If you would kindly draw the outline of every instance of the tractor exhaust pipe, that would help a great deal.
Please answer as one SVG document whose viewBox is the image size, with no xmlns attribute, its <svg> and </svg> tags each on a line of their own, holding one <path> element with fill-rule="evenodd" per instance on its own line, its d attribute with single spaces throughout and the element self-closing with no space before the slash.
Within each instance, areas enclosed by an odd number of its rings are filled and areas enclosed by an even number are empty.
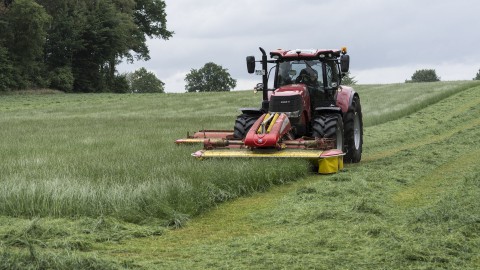
<svg viewBox="0 0 480 270">
<path fill-rule="evenodd" d="M 267 113 L 269 107 L 268 96 L 268 64 L 267 55 L 264 49 L 260 47 L 259 48 L 262 54 L 262 58 L 261 61 L 255 61 L 255 57 L 253 56 L 247 56 L 246 58 L 248 74 L 249 73 L 251 74 L 257 72 L 258 75 L 259 73 L 255 69 L 255 63 L 257 62 L 261 62 L 262 66 L 261 72 L 262 78 L 262 89 L 263 93 L 262 110 Z"/>
<path fill-rule="evenodd" d="M 262 110 L 267 111 L 268 111 L 269 107 L 268 96 L 268 70 L 267 59 L 267 55 L 265 51 L 262 47 L 259 47 L 260 52 L 261 50 L 262 56 L 262 61 L 261 59 L 263 74 L 262 78 L 263 88 L 263 93 Z"/>
</svg>

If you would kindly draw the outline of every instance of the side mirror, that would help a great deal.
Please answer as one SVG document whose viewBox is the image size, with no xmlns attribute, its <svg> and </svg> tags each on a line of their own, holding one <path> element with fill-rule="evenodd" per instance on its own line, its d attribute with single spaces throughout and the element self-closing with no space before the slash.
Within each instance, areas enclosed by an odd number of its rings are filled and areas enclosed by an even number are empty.
<svg viewBox="0 0 480 270">
<path fill-rule="evenodd" d="M 253 56 L 248 56 L 246 57 L 247 67 L 248 73 L 252 74 L 253 73 L 255 72 L 255 57 Z"/>
<path fill-rule="evenodd" d="M 349 70 L 349 55 L 345 54 L 346 55 L 341 55 L 340 61 L 341 71 L 343 73 L 347 73 Z"/>
<path fill-rule="evenodd" d="M 257 84 L 254 88 L 254 93 L 257 93 L 259 91 L 263 91 L 263 87 L 264 87 L 263 83 L 257 83 Z"/>
</svg>

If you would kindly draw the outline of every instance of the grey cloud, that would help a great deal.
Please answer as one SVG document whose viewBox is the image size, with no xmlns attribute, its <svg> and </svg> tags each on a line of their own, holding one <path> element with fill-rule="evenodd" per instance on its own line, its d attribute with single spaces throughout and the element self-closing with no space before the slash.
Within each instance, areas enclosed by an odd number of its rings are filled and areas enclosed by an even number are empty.
<svg viewBox="0 0 480 270">
<path fill-rule="evenodd" d="M 480 8 L 480 2 L 472 0 L 443 1 L 423 0 L 418 1 L 408 0 L 398 1 L 364 0 L 327 1 L 299 0 L 295 1 L 213 0 L 198 1 L 190 0 L 167 0 L 167 26 L 176 33 L 169 41 L 153 40 L 149 42 L 151 57 L 150 62 L 138 62 L 133 65 L 122 64 L 119 71 L 132 70 L 143 66 L 154 71 L 160 79 L 166 79 L 202 66 L 207 62 L 212 61 L 228 69 L 234 78 L 242 80 L 256 79 L 246 73 L 245 56 L 250 55 L 259 56 L 258 47 L 262 46 L 267 50 L 282 48 L 286 49 L 305 48 L 336 48 L 347 46 L 352 58 L 352 71 L 364 72 L 375 69 L 414 66 L 424 64 L 433 66 L 446 63 L 479 65 L 472 72 L 471 78 L 480 66 L 480 52 L 475 48 L 480 42 L 480 36 L 476 34 L 480 26 L 480 22 L 476 14 Z M 175 91 L 182 87 L 176 84 Z"/>
</svg>

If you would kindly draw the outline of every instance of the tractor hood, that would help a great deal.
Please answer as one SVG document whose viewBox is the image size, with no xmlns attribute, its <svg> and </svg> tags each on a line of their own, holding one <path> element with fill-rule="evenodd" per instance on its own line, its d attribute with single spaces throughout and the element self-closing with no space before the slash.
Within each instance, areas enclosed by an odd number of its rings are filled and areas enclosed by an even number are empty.
<svg viewBox="0 0 480 270">
<path fill-rule="evenodd" d="M 303 97 L 308 93 L 307 87 L 303 84 L 289 84 L 291 85 L 286 85 L 279 88 L 272 92 L 269 92 L 269 96 L 268 99 L 270 100 L 272 96 L 276 96 L 280 97 L 299 95 Z"/>
<path fill-rule="evenodd" d="M 300 116 L 304 115 L 306 116 L 310 115 L 310 98 L 308 90 L 305 84 L 289 84 L 281 87 L 272 92 L 269 98 L 269 106 L 268 110 L 271 112 L 281 112 L 286 113 L 290 120 L 296 123 L 296 121 L 300 121 Z"/>
</svg>

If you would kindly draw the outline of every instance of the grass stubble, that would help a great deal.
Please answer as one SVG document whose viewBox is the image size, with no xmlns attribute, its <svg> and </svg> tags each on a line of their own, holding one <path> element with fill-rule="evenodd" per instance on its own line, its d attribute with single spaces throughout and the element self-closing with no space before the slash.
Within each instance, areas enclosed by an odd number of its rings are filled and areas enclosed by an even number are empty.
<svg viewBox="0 0 480 270">
<path fill-rule="evenodd" d="M 113 268 L 192 268 L 350 268 L 475 268 L 479 263 L 478 217 L 479 173 L 474 162 L 479 155 L 479 88 L 463 91 L 472 86 L 471 82 L 419 85 L 409 92 L 398 86 L 376 86 L 374 91 L 365 86 L 359 87 L 366 121 L 364 163 L 348 166 L 345 172 L 330 176 L 309 176 L 303 180 L 273 188 L 271 192 L 259 194 L 255 193 L 305 176 L 309 172 L 304 162 L 269 161 L 269 166 L 255 161 L 210 160 L 199 162 L 187 157 L 199 146 L 176 147 L 171 141 L 188 130 L 203 128 L 228 128 L 237 113 L 233 108 L 252 105 L 253 98 L 248 93 L 232 93 L 216 95 L 69 95 L 6 97 L 1 106 L 2 139 L 2 185 L 0 189 L 2 222 L 0 233 L 2 251 L 0 268 Z M 398 107 L 401 112 L 384 113 L 384 119 L 368 120 L 375 110 L 386 109 L 373 98 L 388 94 L 397 104 L 408 103 L 423 86 L 429 94 L 414 100 L 437 103 L 425 109 Z M 165 230 L 165 226 L 181 227 L 191 216 L 201 216 L 184 229 L 173 231 Z M 219 203 L 250 194 L 255 195 L 222 204 L 216 211 L 204 212 Z M 395 87 L 401 95 L 394 96 Z"/>
</svg>

